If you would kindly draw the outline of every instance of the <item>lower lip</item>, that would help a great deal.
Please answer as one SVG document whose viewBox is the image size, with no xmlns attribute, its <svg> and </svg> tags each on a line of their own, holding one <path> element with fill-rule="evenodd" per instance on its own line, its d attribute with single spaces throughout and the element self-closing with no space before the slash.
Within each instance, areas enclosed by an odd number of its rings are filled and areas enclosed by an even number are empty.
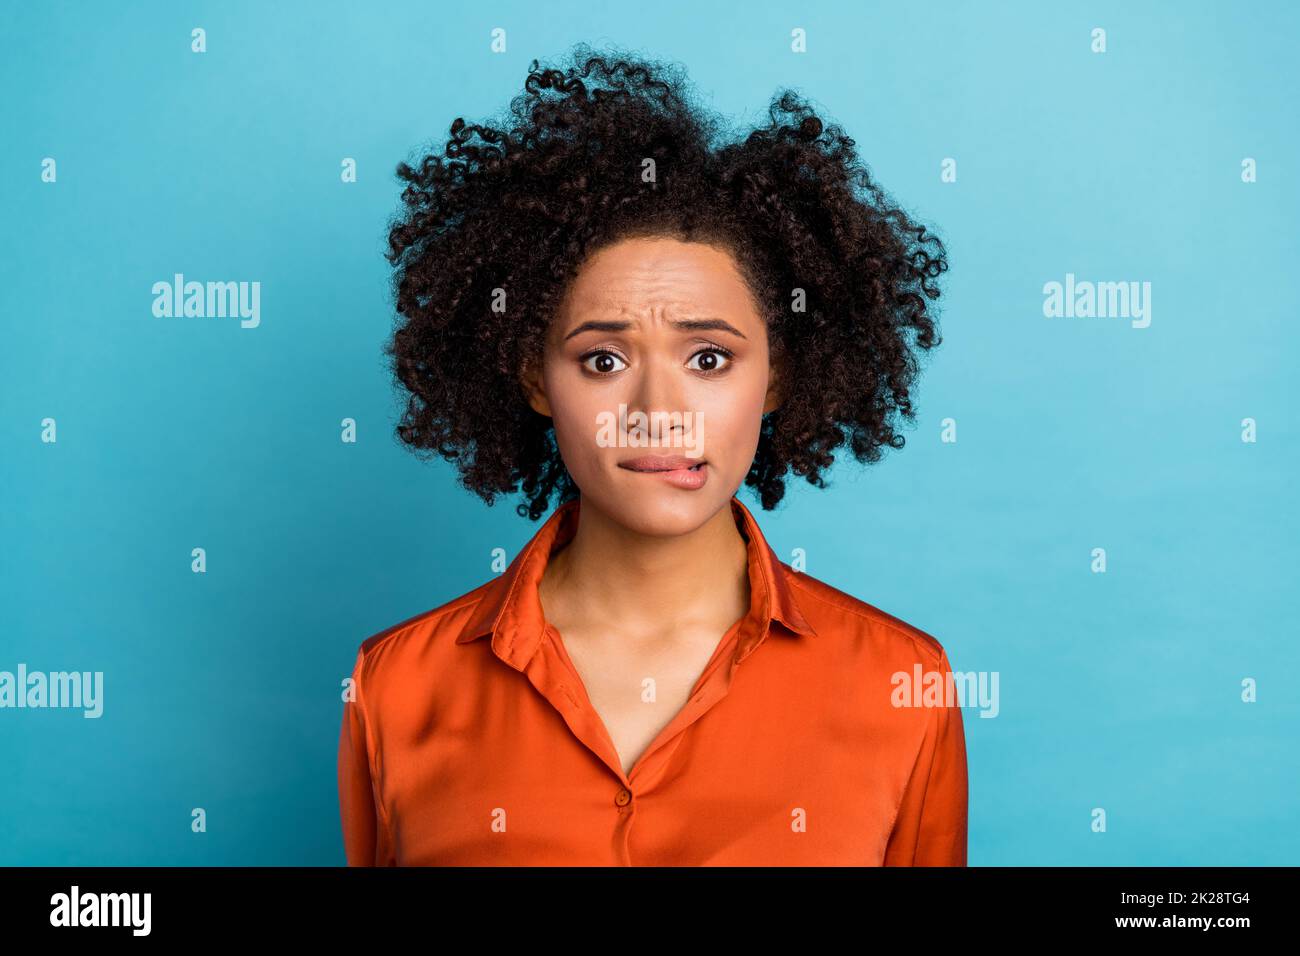
<svg viewBox="0 0 1300 956">
<path fill-rule="evenodd" d="M 634 473 L 660 479 L 676 487 L 693 490 L 703 487 L 707 480 L 707 463 L 703 463 L 696 469 L 681 469 L 657 471 L 634 471 Z"/>
</svg>

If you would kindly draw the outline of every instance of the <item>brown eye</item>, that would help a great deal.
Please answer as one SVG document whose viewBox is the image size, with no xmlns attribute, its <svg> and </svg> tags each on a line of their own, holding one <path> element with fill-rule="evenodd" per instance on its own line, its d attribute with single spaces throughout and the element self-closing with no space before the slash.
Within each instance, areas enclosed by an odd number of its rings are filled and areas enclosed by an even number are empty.
<svg viewBox="0 0 1300 956">
<path fill-rule="evenodd" d="M 601 350 L 583 357 L 582 362 L 587 369 L 597 374 L 604 375 L 610 374 L 621 369 L 614 367 L 614 363 L 623 361 L 612 352 Z M 595 362 L 595 367 L 590 363 Z"/>
<path fill-rule="evenodd" d="M 699 358 L 701 365 L 694 367 L 700 371 L 708 373 L 717 372 L 726 367 L 731 359 L 731 353 L 726 350 L 715 347 L 711 347 L 698 352 L 692 357 L 692 361 Z"/>
</svg>

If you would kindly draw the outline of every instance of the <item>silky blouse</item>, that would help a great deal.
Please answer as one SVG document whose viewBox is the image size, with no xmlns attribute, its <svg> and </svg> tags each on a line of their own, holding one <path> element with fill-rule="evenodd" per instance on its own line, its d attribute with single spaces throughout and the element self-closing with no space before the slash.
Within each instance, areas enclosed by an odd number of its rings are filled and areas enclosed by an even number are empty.
<svg viewBox="0 0 1300 956">
<path fill-rule="evenodd" d="M 747 507 L 733 496 L 730 507 L 748 550 L 750 609 L 721 639 L 684 705 L 626 773 L 557 631 L 544 618 L 537 588 L 551 555 L 572 539 L 579 519 L 580 498 L 558 507 L 503 573 L 455 599 L 373 635 L 360 643 L 344 705 L 337 770 L 343 840 L 348 865 L 535 866 L 965 866 L 967 854 L 967 767 L 961 706 L 946 696 L 899 694 L 900 678 L 951 674 L 947 652 L 934 637 L 777 559 Z"/>
</svg>

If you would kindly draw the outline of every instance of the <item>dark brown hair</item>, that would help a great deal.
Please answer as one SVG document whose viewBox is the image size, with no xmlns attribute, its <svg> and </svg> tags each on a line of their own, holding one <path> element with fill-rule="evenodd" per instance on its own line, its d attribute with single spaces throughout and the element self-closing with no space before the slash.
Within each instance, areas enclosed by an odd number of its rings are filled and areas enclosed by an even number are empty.
<svg viewBox="0 0 1300 956">
<path fill-rule="evenodd" d="M 396 168 L 404 183 L 402 212 L 390 224 L 388 252 L 399 324 L 386 350 L 407 406 L 395 432 L 412 450 L 456 463 L 462 484 L 486 501 L 521 490 L 526 500 L 517 509 L 534 520 L 577 492 L 556 447 L 551 421 L 528 406 L 518 378 L 525 362 L 538 361 L 551 317 L 580 265 L 592 251 L 628 236 L 658 234 L 717 244 L 732 252 L 763 313 L 774 363 L 779 363 L 782 404 L 764 416 L 756 455 L 746 479 L 768 511 L 782 499 L 789 471 L 822 488 L 835 449 L 845 445 L 861 463 L 879 461 L 884 446 L 903 447 L 898 418 L 914 419 L 911 395 L 920 353 L 942 342 L 927 303 L 941 294 L 933 281 L 948 268 L 943 243 L 892 203 L 857 158 L 852 140 L 789 90 L 772 98 L 768 123 L 724 143 L 719 120 L 691 105 L 680 69 L 631 57 L 599 55 L 580 44 L 566 69 L 530 67 L 524 89 L 498 123 L 472 124 L 456 118 L 443 149 Z M 509 310 L 492 309 L 493 289 L 507 289 Z M 805 311 L 791 311 L 792 293 L 803 289 Z M 653 182 L 642 176 L 647 158 L 655 161 Z"/>
</svg>

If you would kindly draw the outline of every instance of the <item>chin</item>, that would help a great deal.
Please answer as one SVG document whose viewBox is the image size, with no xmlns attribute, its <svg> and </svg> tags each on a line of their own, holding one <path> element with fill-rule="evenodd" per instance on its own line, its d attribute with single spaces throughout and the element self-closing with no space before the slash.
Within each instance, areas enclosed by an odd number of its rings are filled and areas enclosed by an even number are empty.
<svg viewBox="0 0 1300 956">
<path fill-rule="evenodd" d="M 693 532 L 703 525 L 721 508 L 728 506 L 731 495 L 726 485 L 716 480 L 716 474 L 712 474 L 703 488 L 688 490 L 674 487 L 655 478 L 628 472 L 620 475 L 614 487 L 605 486 L 596 496 L 583 491 L 583 501 L 589 501 L 624 527 L 641 534 L 656 536 L 679 536 Z"/>
</svg>

